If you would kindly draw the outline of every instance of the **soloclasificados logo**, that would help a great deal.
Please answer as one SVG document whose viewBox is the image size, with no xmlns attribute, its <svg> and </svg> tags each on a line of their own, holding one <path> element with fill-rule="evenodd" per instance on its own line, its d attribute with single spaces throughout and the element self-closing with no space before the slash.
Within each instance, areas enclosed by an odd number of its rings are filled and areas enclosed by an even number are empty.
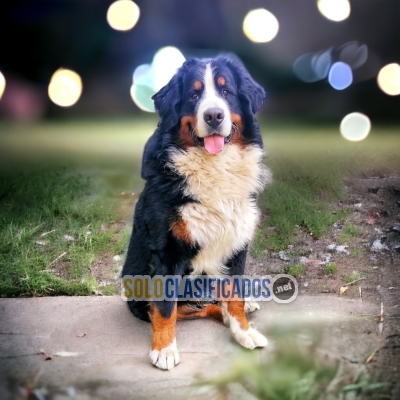
<svg viewBox="0 0 400 400">
<path fill-rule="evenodd" d="M 293 301 L 297 297 L 298 291 L 298 284 L 296 280 L 292 275 L 280 274 L 273 277 L 269 276 L 245 276 L 239 275 L 229 276 L 212 276 L 206 275 L 194 276 L 190 275 L 181 277 L 182 276 L 170 275 L 165 276 L 157 275 L 152 277 L 148 275 L 139 275 L 133 276 L 127 275 L 122 278 L 122 287 L 121 298 L 125 301 L 171 301 L 175 300 L 180 301 L 209 301 L 213 300 L 224 301 L 246 300 L 265 301 L 273 300 L 279 303 L 288 303 Z"/>
</svg>

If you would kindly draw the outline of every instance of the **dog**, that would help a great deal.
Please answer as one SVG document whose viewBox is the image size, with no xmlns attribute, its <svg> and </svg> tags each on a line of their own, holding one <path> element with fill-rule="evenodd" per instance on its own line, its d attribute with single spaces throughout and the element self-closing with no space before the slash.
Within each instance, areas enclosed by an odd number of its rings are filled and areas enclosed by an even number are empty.
<svg viewBox="0 0 400 400">
<path fill-rule="evenodd" d="M 151 275 L 244 275 L 247 248 L 253 237 L 259 218 L 259 213 L 256 203 L 258 195 L 270 178 L 269 170 L 265 168 L 263 142 L 255 115 L 265 101 L 265 92 L 239 62 L 221 56 L 213 59 L 190 59 L 183 64 L 167 85 L 152 97 L 159 116 L 157 129 L 145 145 L 141 174 L 146 183 L 135 208 L 133 226 L 122 276 Z M 177 319 L 211 317 L 228 325 L 235 340 L 246 348 L 265 347 L 268 340 L 248 323 L 245 313 L 259 308 L 258 303 L 239 301 L 216 301 L 202 304 L 176 301 L 132 301 L 127 302 L 131 311 L 139 319 L 151 322 L 153 331 L 152 345 L 149 356 L 152 364 L 167 371 L 180 362 L 176 344 L 175 327 Z"/>
</svg>

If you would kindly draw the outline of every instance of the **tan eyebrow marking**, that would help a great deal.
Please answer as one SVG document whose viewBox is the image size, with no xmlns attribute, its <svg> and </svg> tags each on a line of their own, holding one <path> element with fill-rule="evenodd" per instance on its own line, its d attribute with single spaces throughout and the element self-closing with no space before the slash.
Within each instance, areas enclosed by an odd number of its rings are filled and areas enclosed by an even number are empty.
<svg viewBox="0 0 400 400">
<path fill-rule="evenodd" d="M 202 83 L 199 81 L 195 81 L 194 83 L 194 87 L 196 90 L 200 90 L 202 87 Z"/>
<path fill-rule="evenodd" d="M 221 86 L 225 85 L 226 81 L 224 77 L 223 76 L 219 76 L 217 80 L 218 85 Z"/>
</svg>

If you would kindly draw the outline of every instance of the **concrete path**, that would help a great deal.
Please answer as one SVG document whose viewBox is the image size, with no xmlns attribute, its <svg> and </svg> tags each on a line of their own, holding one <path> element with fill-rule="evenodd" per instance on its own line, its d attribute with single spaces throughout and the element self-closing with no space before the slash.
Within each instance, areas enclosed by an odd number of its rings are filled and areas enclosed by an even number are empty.
<svg viewBox="0 0 400 400">
<path fill-rule="evenodd" d="M 66 297 L 15 299 L 0 299 L 0 399 L 16 399 L 33 380 L 36 389 L 43 388 L 47 399 L 146 399 L 215 398 L 210 394 L 192 385 L 198 377 L 213 377 L 224 371 L 234 358 L 239 347 L 232 340 L 228 329 L 216 322 L 204 319 L 178 322 L 177 339 L 181 360 L 180 364 L 171 371 L 161 371 L 151 365 L 147 357 L 151 341 L 151 328 L 149 324 L 136 319 L 130 314 L 125 304 L 118 296 L 112 297 Z M 377 306 L 334 296 L 300 296 L 291 304 L 263 303 L 260 311 L 253 313 L 249 319 L 259 330 L 289 322 L 296 324 L 306 321 L 324 328 L 325 335 L 320 346 L 322 351 L 334 358 L 338 363 L 363 364 L 366 358 L 382 344 L 382 336 L 377 333 L 377 323 L 373 319 L 354 316 L 362 313 L 379 314 Z M 228 397 L 232 399 L 247 397 L 235 387 Z M 53 356 L 47 362 L 41 351 Z"/>
</svg>

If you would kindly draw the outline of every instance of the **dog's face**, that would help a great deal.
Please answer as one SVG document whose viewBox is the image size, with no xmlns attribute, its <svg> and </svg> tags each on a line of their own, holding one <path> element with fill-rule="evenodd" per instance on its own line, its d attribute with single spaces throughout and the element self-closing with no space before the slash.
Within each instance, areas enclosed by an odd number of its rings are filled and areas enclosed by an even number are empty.
<svg viewBox="0 0 400 400">
<path fill-rule="evenodd" d="M 253 81 L 248 73 L 243 67 L 224 57 L 220 57 L 215 59 L 203 60 L 194 59 L 186 62 L 178 71 L 171 81 L 154 96 L 155 104 L 160 116 L 160 125 L 164 131 L 173 131 L 178 134 L 177 141 L 181 147 L 185 148 L 195 146 L 203 147 L 209 154 L 218 154 L 226 145 L 242 136 L 246 125 L 251 125 L 254 120 L 254 115 L 261 105 L 265 97 L 265 91 Z"/>
</svg>

